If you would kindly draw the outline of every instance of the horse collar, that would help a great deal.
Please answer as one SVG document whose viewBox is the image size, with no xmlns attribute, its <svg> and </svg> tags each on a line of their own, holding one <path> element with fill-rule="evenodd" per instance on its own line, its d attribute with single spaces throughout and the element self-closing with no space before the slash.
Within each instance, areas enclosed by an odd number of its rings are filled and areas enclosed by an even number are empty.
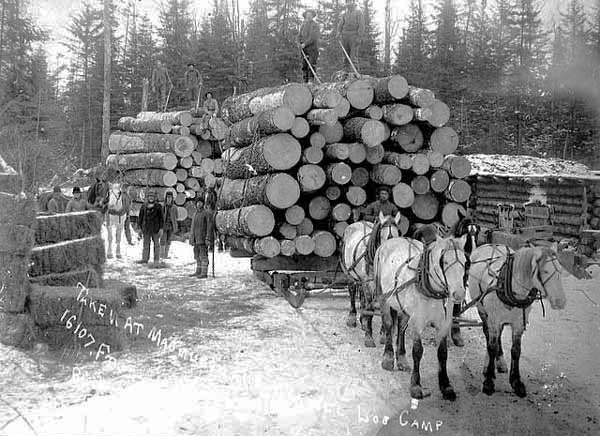
<svg viewBox="0 0 600 436">
<path fill-rule="evenodd" d="M 539 292 L 536 288 L 531 289 L 529 293 L 524 300 L 517 297 L 512 288 L 512 276 L 514 260 L 514 253 L 509 253 L 506 260 L 498 273 L 498 280 L 496 286 L 493 288 L 502 302 L 510 308 L 516 307 L 524 309 L 530 306 L 538 297 Z"/>
<path fill-rule="evenodd" d="M 419 261 L 417 276 L 417 286 L 420 292 L 426 297 L 436 299 L 443 299 L 448 297 L 448 290 L 440 291 L 433 289 L 429 275 L 431 266 L 430 263 L 430 245 L 425 245 Z"/>
</svg>

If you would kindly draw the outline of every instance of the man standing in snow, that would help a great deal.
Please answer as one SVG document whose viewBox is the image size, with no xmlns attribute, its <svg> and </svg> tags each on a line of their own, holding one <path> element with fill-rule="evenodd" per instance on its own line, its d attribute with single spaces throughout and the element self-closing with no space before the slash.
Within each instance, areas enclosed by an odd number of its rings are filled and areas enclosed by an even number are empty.
<svg viewBox="0 0 600 436">
<path fill-rule="evenodd" d="M 160 260 L 160 238 L 162 234 L 162 229 L 164 225 L 164 220 L 162 207 L 156 201 L 157 198 L 155 190 L 150 190 L 147 195 L 147 200 L 141 208 L 138 220 L 140 229 L 143 235 L 143 246 L 142 259 L 136 263 L 146 264 L 149 260 L 150 252 L 150 247 L 151 241 L 154 245 L 154 265 L 157 266 Z"/>
<path fill-rule="evenodd" d="M 194 257 L 196 261 L 196 269 L 195 273 L 191 274 L 192 277 L 204 278 L 208 278 L 208 268 L 209 264 L 208 251 L 214 250 L 214 212 L 211 208 L 211 204 L 205 209 L 203 200 L 200 196 L 196 201 L 196 211 L 192 220 L 190 232 L 189 242 L 194 248 Z"/>
</svg>

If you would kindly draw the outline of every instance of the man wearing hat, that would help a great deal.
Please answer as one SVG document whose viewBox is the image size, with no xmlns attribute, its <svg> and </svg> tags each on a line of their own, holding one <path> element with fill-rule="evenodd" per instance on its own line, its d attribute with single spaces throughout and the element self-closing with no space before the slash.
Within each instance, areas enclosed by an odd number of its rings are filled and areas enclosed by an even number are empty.
<svg viewBox="0 0 600 436">
<path fill-rule="evenodd" d="M 308 9 L 303 12 L 304 23 L 301 26 L 298 37 L 298 43 L 315 71 L 320 49 L 318 48 L 320 33 L 320 26 L 313 20 L 316 16 L 316 11 L 313 9 Z M 314 80 L 314 75 L 304 57 L 302 55 L 302 66 L 304 81 L 307 82 Z"/>
<path fill-rule="evenodd" d="M 154 245 L 154 264 L 157 265 L 160 260 L 160 239 L 164 224 L 163 209 L 157 202 L 157 195 L 155 190 L 151 189 L 147 194 L 146 201 L 140 210 L 138 220 L 139 226 L 143 236 L 143 246 L 142 259 L 136 263 L 148 263 L 150 254 L 150 247 L 151 241 Z"/>
<path fill-rule="evenodd" d="M 155 93 L 157 101 L 157 111 L 160 112 L 164 111 L 167 104 L 168 94 L 168 86 L 172 87 L 173 83 L 170 77 L 167 69 L 160 60 L 156 60 L 156 68 L 152 71 L 151 84 L 151 89 L 153 93 Z"/>
<path fill-rule="evenodd" d="M 65 211 L 66 213 L 83 211 L 92 209 L 90 204 L 86 201 L 88 200 L 82 198 L 81 189 L 77 186 L 75 186 L 72 191 L 74 197 L 68 201 Z"/>
<path fill-rule="evenodd" d="M 381 211 L 385 216 L 395 216 L 399 211 L 398 207 L 393 203 L 389 201 L 390 195 L 390 188 L 387 186 L 380 186 L 378 189 L 378 200 L 368 205 L 363 214 L 363 219 L 371 222 L 375 222 L 378 217 Z"/>
<path fill-rule="evenodd" d="M 359 46 L 364 37 L 365 29 L 365 23 L 362 11 L 356 7 L 356 0 L 346 0 L 346 10 L 343 12 L 337 27 L 337 37 L 357 68 L 358 68 L 358 64 L 357 59 Z M 344 56 L 344 65 L 348 70 L 350 67 L 350 63 Z"/>
<path fill-rule="evenodd" d="M 208 207 L 204 207 L 204 198 L 198 196 L 196 202 L 196 211 L 192 219 L 190 230 L 189 242 L 194 248 L 194 257 L 196 261 L 196 269 L 195 273 L 190 274 L 191 277 L 208 278 L 208 269 L 209 263 L 208 250 L 214 250 L 214 212 L 211 205 Z"/>
<path fill-rule="evenodd" d="M 161 257 L 166 259 L 169 258 L 169 252 L 173 234 L 175 234 L 178 230 L 178 226 L 176 212 L 176 208 L 174 204 L 174 197 L 172 191 L 166 191 L 165 196 L 163 210 L 164 223 L 163 228 L 163 234 L 160 242 L 162 252 Z"/>
<path fill-rule="evenodd" d="M 64 203 L 61 204 L 62 191 L 59 185 L 53 187 L 53 192 L 47 204 L 47 209 L 49 213 L 56 214 L 63 212 Z"/>
<path fill-rule="evenodd" d="M 200 74 L 193 63 L 189 63 L 186 71 L 184 75 L 184 84 L 186 91 L 186 93 L 189 99 L 191 108 L 195 108 L 198 102 L 197 100 L 199 95 L 200 89 L 202 88 L 203 82 Z"/>
</svg>

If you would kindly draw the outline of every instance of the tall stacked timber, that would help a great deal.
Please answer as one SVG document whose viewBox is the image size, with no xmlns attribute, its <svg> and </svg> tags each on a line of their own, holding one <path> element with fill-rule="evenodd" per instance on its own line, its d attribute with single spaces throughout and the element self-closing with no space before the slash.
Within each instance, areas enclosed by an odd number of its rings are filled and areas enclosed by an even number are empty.
<svg viewBox="0 0 600 436">
<path fill-rule="evenodd" d="M 104 242 L 101 237 L 102 215 L 95 211 L 78 212 L 50 215 L 41 215 L 36 218 L 37 226 L 35 234 L 35 246 L 32 251 L 32 264 L 29 271 L 32 282 L 42 285 L 55 286 L 76 286 L 79 282 L 90 287 L 101 287 L 103 283 L 103 266 L 105 262 Z"/>
<path fill-rule="evenodd" d="M 551 207 L 554 236 L 560 238 L 572 238 L 579 239 L 589 230 L 600 230 L 599 192 L 600 178 L 582 164 L 559 159 L 543 159 L 527 156 L 485 155 L 468 155 L 472 168 L 470 180 L 474 192 L 471 207 L 475 210 L 476 218 L 490 228 L 498 228 L 498 204 L 515 205 L 515 215 L 523 216 L 525 204 L 536 201 Z M 523 226 L 527 224 L 516 218 L 514 226 Z M 600 246 L 594 241 L 592 245 Z"/>
<path fill-rule="evenodd" d="M 131 185 L 133 215 L 138 213 L 150 189 L 156 191 L 159 201 L 164 201 L 166 192 L 172 192 L 175 200 L 177 218 L 180 222 L 180 232 L 184 233 L 188 230 L 195 207 L 194 203 L 197 197 L 204 197 L 208 188 L 216 189 L 224 169 L 220 156 L 226 138 L 230 131 L 223 120 L 219 118 L 206 116 L 200 111 L 174 111 L 170 112 L 141 112 L 135 117 L 126 117 L 120 120 L 119 125 L 120 130 L 112 133 L 109 140 L 109 153 L 105 165 L 118 171 L 118 181 L 125 182 Z M 263 131 L 277 131 L 278 127 L 289 128 L 295 115 L 287 109 L 271 111 L 270 117 L 265 116 L 257 120 L 257 127 Z M 253 123 L 249 128 L 252 135 Z"/>
<path fill-rule="evenodd" d="M 34 244 L 35 218 L 37 205 L 34 199 L 27 198 L 21 193 L 22 179 L 0 156 L 0 342 L 6 345 L 25 347 L 29 347 L 34 339 L 36 334 L 34 323 L 26 305 L 31 296 L 31 287 L 27 274 L 31 257 L 31 251 Z"/>
<path fill-rule="evenodd" d="M 324 266 L 336 256 L 345 228 L 360 217 L 366 205 L 376 199 L 377 188 L 383 184 L 392 190 L 392 199 L 401 210 L 401 233 L 406 234 L 422 223 L 440 222 L 449 227 L 457 222 L 471 195 L 471 188 L 465 180 L 470 174 L 470 162 L 457 153 L 459 142 L 457 133 L 449 126 L 450 110 L 431 90 L 411 87 L 401 75 L 382 78 L 367 77 L 332 83 L 306 85 L 296 84 L 258 90 L 230 98 L 224 103 L 223 118 L 230 128 L 225 140 L 222 158 L 224 169 L 217 214 L 217 229 L 228 236 L 235 256 L 253 256 L 266 262 L 262 267 L 298 263 L 296 270 L 307 264 L 315 269 L 319 258 Z M 251 208 L 260 206 L 268 208 L 272 213 L 265 222 L 273 229 L 266 235 L 266 228 L 250 230 L 248 222 L 254 213 Z M 307 125 L 309 130 L 300 134 L 294 131 L 294 125 Z M 306 90 L 311 94 L 312 104 L 306 104 Z M 274 183 L 275 177 L 283 179 L 285 183 Z M 291 112 L 295 118 L 290 128 Z M 255 213 L 267 214 L 262 208 Z"/>
</svg>

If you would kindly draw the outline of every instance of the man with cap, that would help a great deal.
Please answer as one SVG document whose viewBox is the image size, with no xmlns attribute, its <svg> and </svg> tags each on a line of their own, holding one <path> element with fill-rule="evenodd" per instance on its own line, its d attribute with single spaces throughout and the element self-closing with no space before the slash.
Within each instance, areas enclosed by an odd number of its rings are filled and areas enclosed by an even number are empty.
<svg viewBox="0 0 600 436">
<path fill-rule="evenodd" d="M 47 208 L 48 212 L 54 214 L 63 213 L 63 204 L 61 204 L 62 191 L 59 185 L 53 187 L 53 192 L 49 201 L 48 200 Z"/>
<path fill-rule="evenodd" d="M 204 207 L 204 198 L 198 197 L 196 201 L 196 211 L 192 220 L 190 231 L 189 242 L 194 248 L 194 257 L 196 261 L 196 269 L 195 273 L 191 274 L 192 277 L 204 278 L 208 278 L 208 268 L 209 264 L 208 251 L 214 249 L 214 212 L 211 205 Z"/>
<path fill-rule="evenodd" d="M 357 57 L 360 44 L 364 37 L 365 29 L 365 23 L 363 13 L 358 7 L 357 9 L 355 0 L 346 0 L 346 9 L 343 13 L 338 23 L 337 32 L 336 36 L 358 69 Z M 344 56 L 344 64 L 347 69 L 351 67 L 349 62 Z"/>
<path fill-rule="evenodd" d="M 387 186 L 380 186 L 378 189 L 378 200 L 370 204 L 366 208 L 363 213 L 363 219 L 371 222 L 375 222 L 378 217 L 380 212 L 382 212 L 384 216 L 395 216 L 399 211 L 398 207 L 393 203 L 389 201 L 390 193 L 390 188 Z"/>
<path fill-rule="evenodd" d="M 313 9 L 308 9 L 303 12 L 304 21 L 300 28 L 298 36 L 298 43 L 301 49 L 312 66 L 316 71 L 316 66 L 319 54 L 319 48 L 320 26 L 313 20 L 316 16 L 316 11 Z M 304 56 L 302 56 L 302 66 L 304 81 L 308 83 L 314 79 L 314 75 L 309 66 Z"/>
<path fill-rule="evenodd" d="M 68 201 L 65 211 L 66 213 L 83 211 L 92 209 L 91 205 L 87 201 L 87 200 L 82 198 L 81 189 L 77 186 L 75 186 L 72 191 L 74 197 Z"/>
<path fill-rule="evenodd" d="M 194 63 L 189 63 L 186 71 L 184 75 L 184 85 L 192 108 L 195 108 L 198 102 L 198 98 L 200 90 L 203 84 L 201 76 L 199 72 L 195 67 Z"/>
<path fill-rule="evenodd" d="M 203 109 L 205 113 L 205 116 L 209 118 L 217 116 L 219 109 L 219 105 L 216 99 L 213 98 L 212 94 L 209 90 L 205 95 L 205 100 L 203 105 Z"/>
<path fill-rule="evenodd" d="M 164 224 L 163 209 L 157 202 L 156 190 L 152 189 L 147 192 L 146 201 L 142 206 L 139 213 L 138 223 L 143 236 L 143 246 L 142 259 L 136 263 L 148 264 L 150 253 L 150 247 L 151 241 L 154 245 L 154 264 L 157 265 L 160 260 L 160 239 Z"/>
<path fill-rule="evenodd" d="M 160 112 L 165 110 L 167 104 L 168 92 L 168 87 L 172 87 L 173 84 L 168 72 L 167 68 L 163 66 L 160 60 L 156 60 L 156 68 L 152 71 L 151 86 L 152 93 L 155 93 L 157 101 L 157 111 Z"/>
<path fill-rule="evenodd" d="M 178 226 L 176 213 L 176 209 L 174 205 L 174 199 L 172 190 L 165 193 L 165 198 L 163 208 L 163 215 L 164 219 L 163 232 L 160 243 L 161 243 L 161 257 L 166 259 L 169 258 L 169 252 L 173 234 L 178 231 Z"/>
</svg>

